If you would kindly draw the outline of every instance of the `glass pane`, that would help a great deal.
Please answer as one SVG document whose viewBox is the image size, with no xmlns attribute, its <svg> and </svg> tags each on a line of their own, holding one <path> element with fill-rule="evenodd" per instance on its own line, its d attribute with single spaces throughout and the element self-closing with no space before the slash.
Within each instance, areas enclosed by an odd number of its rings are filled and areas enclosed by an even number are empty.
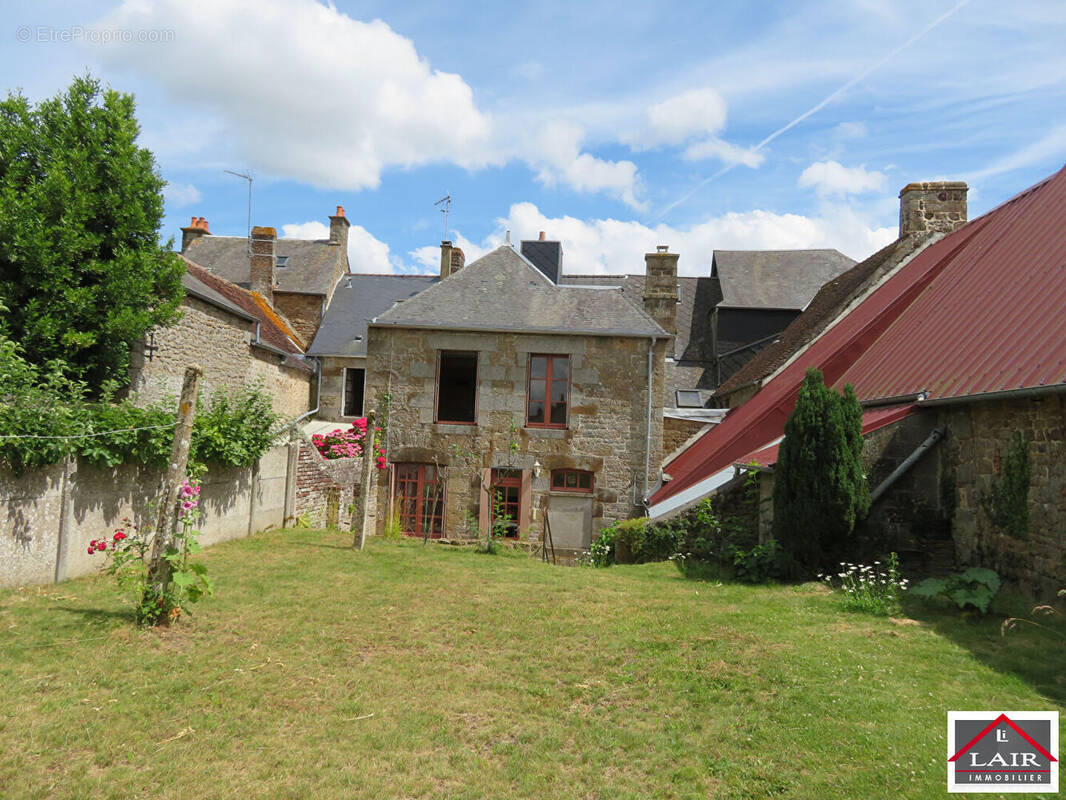
<svg viewBox="0 0 1066 800">
<path fill-rule="evenodd" d="M 557 403 L 553 402 L 551 407 L 550 418 L 550 424 L 566 425 L 566 403 L 564 402 Z"/>
<path fill-rule="evenodd" d="M 577 488 L 577 474 L 573 472 L 567 472 L 566 475 L 566 488 Z"/>
<path fill-rule="evenodd" d="M 581 473 L 579 476 L 579 487 L 583 489 L 591 489 L 591 475 L 587 473 Z"/>
<path fill-rule="evenodd" d="M 569 356 L 561 356 L 553 358 L 553 366 L 552 370 L 553 374 L 553 380 L 557 380 L 561 379 L 565 381 L 569 378 Z"/>
<path fill-rule="evenodd" d="M 564 473 L 557 471 L 552 474 L 553 487 L 563 487 L 564 483 Z"/>
<path fill-rule="evenodd" d="M 543 356 L 532 356 L 530 362 L 530 377 L 544 379 L 546 376 L 547 362 L 547 358 Z"/>
</svg>

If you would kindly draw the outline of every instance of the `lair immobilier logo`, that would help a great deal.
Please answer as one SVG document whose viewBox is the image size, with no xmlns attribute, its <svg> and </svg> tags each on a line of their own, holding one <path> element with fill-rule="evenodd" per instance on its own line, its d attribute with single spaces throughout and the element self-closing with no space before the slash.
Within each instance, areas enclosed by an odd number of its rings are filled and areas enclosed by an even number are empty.
<svg viewBox="0 0 1066 800">
<path fill-rule="evenodd" d="M 948 712 L 948 792 L 1058 793 L 1058 712 L 957 712 Z"/>
</svg>

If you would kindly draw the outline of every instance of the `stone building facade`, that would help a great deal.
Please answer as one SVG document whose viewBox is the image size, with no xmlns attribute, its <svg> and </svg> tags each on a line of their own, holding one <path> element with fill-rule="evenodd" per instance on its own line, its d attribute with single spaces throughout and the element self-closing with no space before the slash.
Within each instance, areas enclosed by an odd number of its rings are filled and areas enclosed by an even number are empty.
<svg viewBox="0 0 1066 800">
<path fill-rule="evenodd" d="M 557 286 L 506 245 L 373 320 L 368 328 L 366 406 L 388 414 L 386 443 L 391 476 L 380 492 L 378 526 L 382 530 L 390 517 L 399 517 L 401 527 L 423 528 L 435 536 L 468 537 L 487 530 L 493 518 L 505 517 L 515 538 L 537 540 L 543 535 L 547 519 L 557 549 L 583 549 L 605 524 L 641 513 L 644 498 L 657 485 L 663 445 L 664 360 L 671 336 L 650 316 L 615 290 Z M 449 382 L 452 356 L 460 357 L 468 372 L 462 390 L 469 393 L 469 417 L 461 422 L 444 409 L 453 391 Z M 538 380 L 551 384 L 551 413 L 538 405 Z"/>
</svg>

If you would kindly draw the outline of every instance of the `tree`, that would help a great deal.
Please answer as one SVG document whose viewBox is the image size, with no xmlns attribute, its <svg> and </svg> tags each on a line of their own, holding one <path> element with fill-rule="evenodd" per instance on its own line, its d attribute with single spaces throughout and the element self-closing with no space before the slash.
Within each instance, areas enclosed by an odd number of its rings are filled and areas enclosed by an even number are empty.
<svg viewBox="0 0 1066 800">
<path fill-rule="evenodd" d="M 59 360 L 69 377 L 86 380 L 95 393 L 110 379 L 125 383 L 130 349 L 150 327 L 169 324 L 177 319 L 183 269 L 180 259 L 157 241 L 163 213 L 163 184 L 150 151 L 137 145 L 138 132 L 132 95 L 102 89 L 97 79 L 77 77 L 66 91 L 35 106 L 17 92 L 0 101 L 0 299 L 10 310 L 0 322 L 0 331 L 20 343 L 27 359 L 38 365 Z"/>
<path fill-rule="evenodd" d="M 843 396 L 824 385 L 822 372 L 809 368 L 800 390 L 795 407 L 785 426 L 785 437 L 780 446 L 774 485 L 774 536 L 800 566 L 808 568 L 823 566 L 827 559 L 837 557 L 844 548 L 857 520 L 869 510 L 869 493 L 861 463 L 862 443 L 861 429 L 862 409 L 851 387 L 846 386 Z"/>
</svg>

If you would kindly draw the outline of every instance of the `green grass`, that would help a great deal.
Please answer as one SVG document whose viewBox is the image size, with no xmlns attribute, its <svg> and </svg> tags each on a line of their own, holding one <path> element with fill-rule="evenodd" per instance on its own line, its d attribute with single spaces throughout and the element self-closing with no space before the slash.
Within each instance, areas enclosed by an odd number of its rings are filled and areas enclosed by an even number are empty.
<svg viewBox="0 0 1066 800">
<path fill-rule="evenodd" d="M 411 542 L 372 542 L 363 554 L 349 550 L 349 534 L 293 530 L 219 545 L 205 554 L 219 593 L 171 630 L 139 631 L 111 583 L 99 577 L 0 594 L 0 795 L 4 798 L 512 798 L 756 798 L 941 797 L 944 792 L 947 709 L 1061 709 L 1065 640 L 1034 629 L 1000 638 L 997 618 L 974 620 L 945 609 L 898 621 L 843 613 L 820 585 L 757 587 L 687 582 L 668 563 L 594 570 L 551 567 L 517 554 L 495 556 Z"/>
</svg>

